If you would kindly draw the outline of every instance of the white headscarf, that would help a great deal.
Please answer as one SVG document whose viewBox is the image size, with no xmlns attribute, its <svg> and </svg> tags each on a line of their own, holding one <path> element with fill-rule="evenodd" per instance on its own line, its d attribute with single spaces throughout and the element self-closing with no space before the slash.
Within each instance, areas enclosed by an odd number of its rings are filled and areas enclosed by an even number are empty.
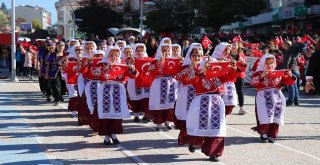
<svg viewBox="0 0 320 165">
<path fill-rule="evenodd" d="M 93 55 L 99 54 L 103 54 L 101 55 L 105 56 L 105 52 L 102 50 L 95 50 L 93 53 Z"/>
<path fill-rule="evenodd" d="M 191 53 L 194 48 L 201 48 L 202 50 L 202 47 L 200 43 L 193 43 L 190 45 L 185 58 L 183 62 L 182 66 L 187 65 L 193 64 L 192 63 L 192 61 L 190 55 L 191 57 Z"/>
<path fill-rule="evenodd" d="M 111 50 L 118 50 L 120 53 L 120 49 L 116 46 L 110 46 L 106 49 L 105 53 L 106 51 L 105 56 L 105 57 L 107 60 L 108 62 L 108 57 L 110 53 Z M 121 60 L 120 55 L 116 62 L 117 63 L 121 63 Z"/>
<path fill-rule="evenodd" d="M 69 52 L 70 54 L 72 47 L 73 47 L 81 44 L 80 43 L 79 41 L 75 39 L 70 39 L 72 40 L 69 40 L 68 44 L 68 48 L 67 52 Z M 75 42 L 77 43 L 73 46 L 71 46 L 71 42 Z"/>
<path fill-rule="evenodd" d="M 143 46 L 144 48 L 144 53 L 143 57 L 148 57 L 146 50 L 146 48 L 145 44 L 141 43 L 137 43 L 137 45 L 136 43 L 133 49 L 133 53 L 135 58 L 136 56 L 135 52 L 137 48 Z"/>
<path fill-rule="evenodd" d="M 182 49 L 181 49 L 181 46 L 179 44 L 172 44 L 172 50 L 173 50 L 173 47 L 178 47 L 178 48 L 180 50 L 178 56 L 180 56 L 181 57 L 182 51 L 181 51 Z M 172 52 L 173 53 L 173 52 Z M 173 55 L 173 54 L 172 55 Z"/>
<path fill-rule="evenodd" d="M 68 56 L 68 58 L 76 58 L 76 51 L 75 50 L 77 46 L 79 46 L 81 45 L 77 45 L 75 46 L 73 46 L 70 50 Z M 81 55 L 82 55 L 82 54 L 81 53 Z M 80 55 L 80 57 L 81 57 L 81 56 Z"/>
<path fill-rule="evenodd" d="M 169 46 L 170 56 L 171 58 L 172 52 L 171 44 L 162 44 L 158 46 L 157 51 L 155 57 L 156 60 L 159 60 L 161 57 L 161 50 L 162 52 L 161 48 L 167 46 Z"/>
<path fill-rule="evenodd" d="M 166 37 L 164 38 L 162 38 L 160 42 L 160 45 L 165 44 L 164 41 L 169 40 L 172 45 L 172 42 L 170 38 Z"/>
<path fill-rule="evenodd" d="M 91 43 L 93 44 L 93 51 L 92 49 L 93 53 L 96 49 L 97 51 L 97 47 L 95 42 L 93 41 L 85 41 L 83 44 L 83 57 L 91 57 L 92 56 L 92 52 L 91 54 L 86 54 L 85 45 Z"/>
<path fill-rule="evenodd" d="M 118 43 L 123 43 L 124 46 L 122 47 L 126 46 L 126 42 L 123 40 L 117 40 L 115 44 L 115 47 L 116 45 L 118 48 Z M 120 48 L 120 47 L 119 46 L 119 48 Z"/>
<path fill-rule="evenodd" d="M 256 70 L 256 72 L 260 71 L 264 71 L 266 70 L 265 67 L 265 63 L 267 58 L 271 58 L 274 59 L 274 66 L 273 70 L 275 69 L 276 65 L 276 61 L 275 56 L 274 56 L 270 54 L 267 54 L 263 55 L 260 59 L 259 64 Z"/>
<path fill-rule="evenodd" d="M 131 49 L 133 51 L 132 47 L 131 46 L 128 46 L 127 45 L 121 48 L 120 57 L 121 59 L 124 59 L 124 56 L 126 56 L 124 54 L 125 49 Z M 135 53 L 133 52 L 133 53 Z"/>
<path fill-rule="evenodd" d="M 226 42 L 222 42 L 216 46 L 214 51 L 212 55 L 210 56 L 215 58 L 218 59 L 224 58 L 224 53 L 223 53 L 227 46 L 228 46 L 232 45 Z"/>
</svg>

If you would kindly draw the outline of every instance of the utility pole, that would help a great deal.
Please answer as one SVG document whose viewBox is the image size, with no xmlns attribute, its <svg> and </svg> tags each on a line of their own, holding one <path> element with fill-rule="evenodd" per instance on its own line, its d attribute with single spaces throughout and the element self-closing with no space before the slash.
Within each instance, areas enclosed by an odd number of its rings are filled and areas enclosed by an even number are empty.
<svg viewBox="0 0 320 165">
<path fill-rule="evenodd" d="M 11 55 L 11 76 L 10 80 L 13 82 L 17 82 L 19 81 L 17 77 L 16 76 L 16 51 L 15 34 L 15 0 L 10 1 L 12 2 L 12 15 L 11 22 L 12 38 Z"/>
<path fill-rule="evenodd" d="M 142 36 L 143 24 L 143 0 L 140 0 L 140 30 L 141 38 L 142 40 Z"/>
</svg>

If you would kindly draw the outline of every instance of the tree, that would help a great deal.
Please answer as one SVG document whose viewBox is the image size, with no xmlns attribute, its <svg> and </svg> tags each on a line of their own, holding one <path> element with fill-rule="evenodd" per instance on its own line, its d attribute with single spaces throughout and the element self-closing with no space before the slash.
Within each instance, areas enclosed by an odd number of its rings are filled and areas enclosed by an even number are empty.
<svg viewBox="0 0 320 165">
<path fill-rule="evenodd" d="M 159 9 L 148 13 L 146 17 L 146 21 L 143 23 L 145 24 L 154 31 L 158 33 L 165 32 L 169 32 L 180 31 L 183 33 L 188 33 L 194 26 L 193 22 L 194 14 L 193 10 L 185 3 L 182 2 L 182 0 L 177 0 L 173 1 L 163 1 L 157 4 L 157 8 Z"/>
<path fill-rule="evenodd" d="M 42 26 L 37 18 L 33 19 L 32 23 L 32 27 L 35 29 L 42 29 Z"/>
<path fill-rule="evenodd" d="M 5 3 L 1 3 L 1 5 L 0 10 L 2 10 L 6 15 L 8 11 L 6 6 Z"/>
<path fill-rule="evenodd" d="M 196 20 L 199 25 L 207 27 L 212 27 L 215 31 L 219 31 L 219 30 L 222 25 L 230 23 L 236 21 L 244 21 L 248 17 L 252 16 L 257 15 L 266 8 L 265 0 L 208 0 L 187 0 L 186 4 L 187 3 L 193 8 L 198 9 L 199 15 Z"/>
<path fill-rule="evenodd" d="M 78 22 L 77 21 L 78 29 L 79 31 L 87 33 L 89 36 L 93 34 L 102 35 L 106 35 L 106 31 L 108 28 L 115 27 L 120 28 L 123 22 L 123 13 L 121 13 L 121 5 L 123 5 L 123 3 L 118 0 L 82 0 L 78 2 L 83 7 L 76 10 L 75 12 L 76 18 L 81 19 L 83 20 Z"/>
<path fill-rule="evenodd" d="M 0 9 L 0 26 L 3 25 L 8 24 L 9 23 L 8 16 L 9 15 L 7 15 L 2 11 Z"/>
</svg>

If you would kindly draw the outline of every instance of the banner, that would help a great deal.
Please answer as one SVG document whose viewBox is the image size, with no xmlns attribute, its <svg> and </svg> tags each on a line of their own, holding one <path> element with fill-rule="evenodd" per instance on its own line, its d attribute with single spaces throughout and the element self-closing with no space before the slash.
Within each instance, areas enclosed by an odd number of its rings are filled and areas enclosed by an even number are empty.
<svg viewBox="0 0 320 165">
<path fill-rule="evenodd" d="M 246 76 L 244 80 L 245 83 L 250 83 L 251 77 L 254 72 L 252 70 L 253 66 L 255 62 L 258 58 L 259 57 L 254 57 L 246 56 L 247 63 Z"/>
</svg>

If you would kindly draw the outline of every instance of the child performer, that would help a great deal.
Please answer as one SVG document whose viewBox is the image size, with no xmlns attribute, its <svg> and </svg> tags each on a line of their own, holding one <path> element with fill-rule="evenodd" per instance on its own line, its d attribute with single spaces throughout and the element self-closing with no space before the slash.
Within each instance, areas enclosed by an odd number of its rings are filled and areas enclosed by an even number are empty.
<svg viewBox="0 0 320 165">
<path fill-rule="evenodd" d="M 281 84 L 290 85 L 295 84 L 296 77 L 293 76 L 290 70 L 286 71 L 283 75 L 274 76 L 273 73 L 276 66 L 276 60 L 274 56 L 269 54 L 265 54 L 267 55 L 262 56 L 256 72 L 252 75 L 251 84 L 253 87 L 257 88 L 256 101 L 255 109 L 256 107 L 257 127 L 253 128 L 260 134 L 260 140 L 265 143 L 274 143 L 274 139 L 277 137 L 279 129 L 279 125 L 284 123 L 284 112 L 286 105 L 286 101 L 284 96 L 281 91 Z"/>
<path fill-rule="evenodd" d="M 182 82 L 182 84 L 179 84 L 178 94 L 176 103 L 175 108 L 175 114 L 176 118 L 175 123 L 175 127 L 180 130 L 180 131 L 178 139 L 178 144 L 181 145 L 187 144 L 187 139 L 188 137 L 186 127 L 186 123 L 187 113 L 191 103 L 195 96 L 195 89 L 192 85 L 188 84 L 186 84 Z M 192 43 L 189 48 L 183 63 L 182 67 L 183 67 L 181 72 L 177 74 L 176 79 L 179 81 L 184 81 L 180 78 L 186 77 L 184 76 L 188 75 L 190 76 L 195 75 L 195 68 L 203 57 L 203 52 L 202 47 L 200 43 Z"/>
<path fill-rule="evenodd" d="M 222 156 L 224 148 L 224 138 L 226 135 L 225 106 L 225 105 L 220 95 L 220 90 L 223 85 L 223 83 L 227 82 L 236 77 L 240 74 L 241 70 L 237 67 L 235 63 L 230 63 L 232 69 L 228 70 L 227 74 L 222 75 L 218 77 L 207 77 L 206 75 L 208 68 L 207 59 L 203 59 L 200 64 L 199 68 L 195 75 L 190 76 L 186 73 L 184 78 L 182 80 L 193 85 L 195 89 L 196 95 L 191 104 L 188 111 L 187 116 L 186 124 L 187 128 L 188 139 L 187 140 L 190 145 L 189 148 L 190 153 L 195 151 L 195 146 L 201 146 L 202 150 L 201 150 L 205 155 L 209 156 L 209 160 L 214 161 L 219 161 L 218 157 Z"/>
<path fill-rule="evenodd" d="M 137 87 L 136 82 L 140 81 L 144 81 L 140 75 L 134 79 L 129 78 L 128 80 L 127 89 L 129 95 L 130 101 L 131 109 L 134 113 L 134 122 L 139 122 L 139 113 L 141 112 L 145 113 L 142 119 L 145 121 L 149 121 L 152 118 L 150 113 L 148 103 L 149 105 L 149 100 L 150 88 L 146 87 Z M 136 59 L 147 58 L 148 56 L 146 52 L 146 47 L 144 44 L 138 43 L 134 45 L 134 54 L 132 59 L 131 57 L 130 61 L 132 62 L 126 61 L 129 62 L 128 65 L 133 65 L 134 63 L 134 59 Z M 125 48 L 124 46 L 124 53 L 125 55 L 130 48 L 126 46 Z M 127 55 L 125 56 L 129 56 L 131 55 Z"/>
<path fill-rule="evenodd" d="M 167 75 L 163 73 L 165 58 L 170 58 L 172 53 L 171 44 L 163 44 L 158 47 L 157 53 L 155 59 L 149 67 L 149 71 L 153 73 L 156 78 L 154 79 L 150 88 L 149 106 L 149 110 L 152 111 L 154 118 L 154 124 L 157 124 L 156 131 L 162 131 L 162 124 L 165 123 L 165 125 L 169 130 L 173 128 L 170 124 L 170 121 L 174 121 L 174 106 L 177 96 L 178 82 L 174 78 L 175 75 Z"/>
<path fill-rule="evenodd" d="M 133 65 L 129 65 L 121 64 L 120 56 L 120 52 L 119 48 L 112 46 L 108 47 L 106 57 L 98 64 L 102 65 L 102 74 L 100 78 L 101 83 L 98 89 L 98 113 L 100 121 L 99 135 L 105 135 L 104 141 L 104 145 L 119 144 L 120 142 L 115 134 L 120 134 L 123 132 L 123 128 L 122 123 L 123 119 L 130 117 L 129 109 L 127 104 L 126 91 L 124 83 L 126 77 L 135 78 L 138 74 Z M 111 144 L 110 138 L 113 140 Z"/>
</svg>

